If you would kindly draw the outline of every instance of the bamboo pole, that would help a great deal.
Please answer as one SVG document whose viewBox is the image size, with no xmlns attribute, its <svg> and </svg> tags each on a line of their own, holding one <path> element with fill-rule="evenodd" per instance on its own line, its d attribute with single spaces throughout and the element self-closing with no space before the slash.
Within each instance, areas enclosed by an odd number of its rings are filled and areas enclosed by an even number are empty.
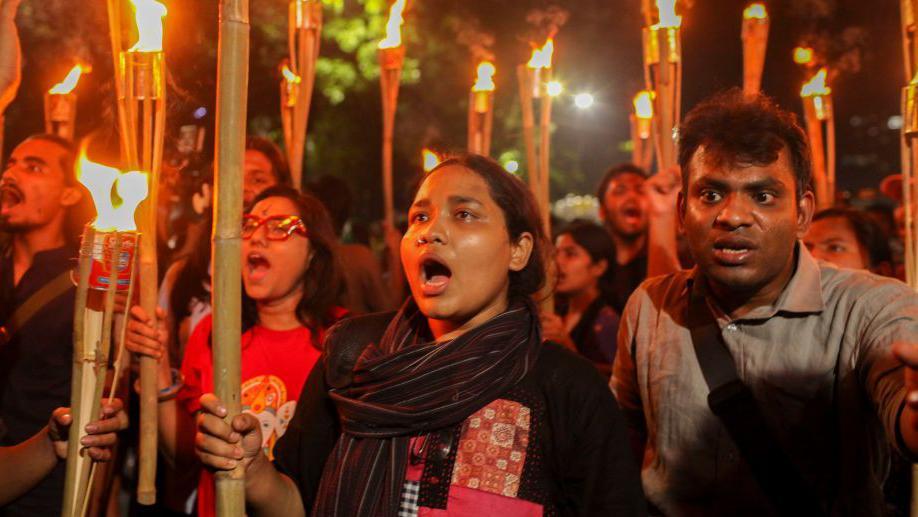
<svg viewBox="0 0 918 517">
<path fill-rule="evenodd" d="M 761 91 L 761 83 L 766 55 L 770 21 L 765 11 L 764 4 L 760 4 L 762 13 L 751 13 L 752 6 L 746 9 L 742 23 L 741 36 L 743 47 L 743 90 L 746 95 L 755 95 Z"/>
<path fill-rule="evenodd" d="M 811 150 L 814 181 L 816 189 L 817 205 L 820 210 L 832 207 L 835 200 L 834 188 L 835 184 L 835 138 L 833 109 L 830 96 L 803 96 L 805 126 Z"/>
<path fill-rule="evenodd" d="M 467 147 L 469 152 L 486 156 L 490 156 L 490 151 L 493 122 L 493 91 L 471 91 L 469 99 Z"/>
<path fill-rule="evenodd" d="M 535 118 L 533 104 L 533 93 L 536 81 L 533 69 L 525 65 L 518 65 L 517 70 L 521 107 L 523 136 L 526 156 L 526 167 L 529 184 L 532 191 L 538 200 L 540 190 L 539 165 L 536 148 L 535 131 Z"/>
<path fill-rule="evenodd" d="M 214 210 L 213 250 L 214 263 L 221 266 L 214 269 L 212 300 L 214 319 L 213 342 L 214 386 L 215 392 L 227 409 L 227 422 L 241 412 L 240 374 L 241 334 L 241 240 L 244 145 L 246 130 L 246 109 L 248 93 L 249 33 L 249 0 L 220 0 L 217 84 L 215 197 Z M 221 517 L 242 517 L 245 511 L 244 472 L 241 466 L 232 471 L 216 473 L 216 514 Z"/>
<path fill-rule="evenodd" d="M 643 38 L 645 81 L 647 89 L 654 92 L 654 112 L 653 137 L 658 170 L 666 170 L 676 165 L 677 148 L 673 133 L 680 123 L 681 115 L 681 87 L 682 77 L 681 32 L 679 27 L 652 26 L 643 28 Z"/>
</svg>

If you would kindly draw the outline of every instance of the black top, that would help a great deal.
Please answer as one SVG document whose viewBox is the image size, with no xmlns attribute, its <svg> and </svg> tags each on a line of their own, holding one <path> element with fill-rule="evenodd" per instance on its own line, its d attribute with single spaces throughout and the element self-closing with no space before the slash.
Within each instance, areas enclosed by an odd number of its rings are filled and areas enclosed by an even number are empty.
<svg viewBox="0 0 918 517">
<path fill-rule="evenodd" d="M 636 257 L 626 264 L 622 265 L 614 265 L 611 281 L 612 291 L 605 302 L 619 314 L 623 313 L 626 302 L 630 296 L 647 277 L 648 261 L 648 257 L 646 245 Z"/>
<path fill-rule="evenodd" d="M 530 373 L 500 398 L 527 407 L 531 413 L 530 432 L 518 497 L 542 505 L 546 515 L 643 515 L 645 511 L 639 471 L 634 461 L 627 441 L 624 422 L 616 402 L 604 380 L 588 361 L 553 343 L 547 343 Z M 349 372 L 367 341 L 362 336 L 373 335 L 380 336 L 392 313 L 369 316 L 343 321 L 330 332 L 326 342 L 326 352 L 312 371 L 298 400 L 296 412 L 285 433 L 274 448 L 275 466 L 297 483 L 305 508 L 312 508 L 326 458 L 341 433 L 334 404 L 328 395 L 329 388 L 349 383 Z M 425 459 L 425 474 L 419 485 L 419 499 L 425 506 L 437 508 L 446 504 L 443 479 L 450 479 L 457 454 L 448 454 L 437 460 L 432 452 Z M 468 420 L 453 432 L 437 433 L 452 442 L 449 446 L 429 449 L 455 451 Z"/>
<path fill-rule="evenodd" d="M 72 361 L 72 341 L 75 289 L 73 287 L 36 312 L 9 343 L 0 346 L 0 445 L 7 446 L 19 443 L 32 436 L 47 424 L 53 410 L 70 404 Z M 14 286 L 12 257 L 7 253 L 0 257 L 0 325 L 4 325 L 19 305 L 25 302 L 31 295 L 72 266 L 77 251 L 69 246 L 37 253 L 30 268 L 22 277 L 18 285 Z M 62 461 L 50 476 L 25 495 L 0 510 L 0 515 L 59 515 L 62 500 L 65 468 Z"/>
<path fill-rule="evenodd" d="M 579 320 L 569 334 L 579 353 L 594 362 L 610 365 L 614 362 L 616 350 L 616 340 L 620 318 L 619 314 L 606 304 L 605 300 L 600 297 L 592 302 L 582 314 Z M 559 307 L 559 315 L 563 316 L 567 314 L 566 308 Z"/>
</svg>

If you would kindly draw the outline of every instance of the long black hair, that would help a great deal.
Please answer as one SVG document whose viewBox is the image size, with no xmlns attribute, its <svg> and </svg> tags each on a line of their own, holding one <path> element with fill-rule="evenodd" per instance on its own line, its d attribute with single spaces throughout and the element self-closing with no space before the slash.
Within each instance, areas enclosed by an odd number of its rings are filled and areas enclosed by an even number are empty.
<svg viewBox="0 0 918 517">
<path fill-rule="evenodd" d="M 616 262 L 616 251 L 614 242 L 606 229 L 595 223 L 584 220 L 575 220 L 558 232 L 558 236 L 569 235 L 577 245 L 584 249 L 590 257 L 592 262 L 597 263 L 605 259 L 607 267 L 605 271 L 598 280 L 598 285 L 601 299 L 608 300 L 614 291 L 613 278 L 613 272 Z"/>
<path fill-rule="evenodd" d="M 296 308 L 296 315 L 299 322 L 310 330 L 313 336 L 313 343 L 317 348 L 321 346 L 317 337 L 320 330 L 329 326 L 336 321 L 335 308 L 342 296 L 344 287 L 337 255 L 337 242 L 329 214 L 320 201 L 311 195 L 302 193 L 291 187 L 279 185 L 268 188 L 260 193 L 253 202 L 253 206 L 262 200 L 273 197 L 280 197 L 290 200 L 297 208 L 298 215 L 305 225 L 313 256 L 302 278 L 303 288 L 303 295 Z M 243 291 L 242 316 L 243 332 L 257 323 L 256 303 Z M 310 260 L 307 256 L 302 260 Z"/>
</svg>

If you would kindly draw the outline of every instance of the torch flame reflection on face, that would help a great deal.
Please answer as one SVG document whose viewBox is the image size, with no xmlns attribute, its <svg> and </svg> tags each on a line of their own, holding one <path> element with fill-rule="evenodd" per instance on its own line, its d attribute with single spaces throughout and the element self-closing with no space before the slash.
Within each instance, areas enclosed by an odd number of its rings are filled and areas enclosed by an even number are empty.
<svg viewBox="0 0 918 517">
<path fill-rule="evenodd" d="M 404 22 L 403 13 L 405 6 L 407 0 L 396 0 L 390 8 L 389 15 L 386 26 L 386 38 L 379 42 L 378 48 L 383 49 L 399 47 L 402 43 L 401 36 L 401 26 Z"/>
<path fill-rule="evenodd" d="M 97 231 L 136 231 L 134 213 L 137 207 L 148 195 L 148 182 L 146 173 L 135 171 L 123 173 L 114 168 L 90 161 L 83 148 L 80 154 L 77 167 L 77 180 L 89 190 L 98 215 L 92 224 Z M 116 205 L 112 200 L 112 190 L 114 186 L 118 196 L 122 201 Z"/>
<path fill-rule="evenodd" d="M 677 28 L 681 26 L 682 18 L 675 13 L 675 8 L 677 0 L 656 0 L 659 16 L 659 22 L 657 25 L 658 28 Z"/>
<path fill-rule="evenodd" d="M 642 119 L 653 119 L 653 105 L 652 101 L 653 93 L 647 90 L 642 90 L 634 97 L 633 102 L 635 114 L 636 117 Z"/>
<path fill-rule="evenodd" d="M 135 21 L 138 32 L 138 42 L 129 50 L 137 52 L 159 52 L 163 50 L 163 19 L 167 13 L 165 5 L 155 0 L 130 0 L 135 13 Z"/>
<path fill-rule="evenodd" d="M 48 93 L 53 94 L 69 94 L 76 86 L 80 78 L 84 68 L 78 64 L 73 67 L 62 81 L 51 88 Z"/>
<path fill-rule="evenodd" d="M 477 66 L 477 75 L 476 80 L 471 91 L 478 92 L 491 91 L 495 90 L 495 85 L 493 78 L 496 72 L 496 68 L 492 62 L 484 61 Z"/>
<path fill-rule="evenodd" d="M 527 66 L 532 69 L 551 68 L 552 64 L 552 59 L 554 48 L 553 38 L 548 38 L 541 49 L 537 48 L 533 50 L 530 61 L 528 62 Z"/>
<path fill-rule="evenodd" d="M 762 3 L 752 3 L 744 9 L 743 15 L 744 19 L 757 19 L 762 20 L 767 19 L 768 15 L 765 5 Z"/>
</svg>

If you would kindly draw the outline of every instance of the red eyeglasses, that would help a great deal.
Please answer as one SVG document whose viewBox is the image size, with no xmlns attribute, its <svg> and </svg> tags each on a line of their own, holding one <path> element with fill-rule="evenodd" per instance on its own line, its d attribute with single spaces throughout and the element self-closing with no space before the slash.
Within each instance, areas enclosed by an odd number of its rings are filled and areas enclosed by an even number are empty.
<svg viewBox="0 0 918 517">
<path fill-rule="evenodd" d="M 307 236 L 307 230 L 301 218 L 295 215 L 275 215 L 265 218 L 261 218 L 252 214 L 245 214 L 243 217 L 243 223 L 241 236 L 243 240 L 247 240 L 251 238 L 260 226 L 264 225 L 266 231 L 265 235 L 268 240 L 277 241 L 286 241 L 292 234 L 297 233 L 305 237 Z"/>
</svg>

